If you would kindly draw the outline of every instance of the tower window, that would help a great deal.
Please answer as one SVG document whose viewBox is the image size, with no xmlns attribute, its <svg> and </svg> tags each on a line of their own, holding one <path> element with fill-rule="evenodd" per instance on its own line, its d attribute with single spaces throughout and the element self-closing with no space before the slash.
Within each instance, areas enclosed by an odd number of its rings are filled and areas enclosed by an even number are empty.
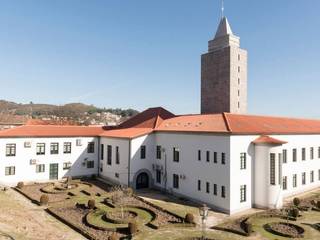
<svg viewBox="0 0 320 240">
<path fill-rule="evenodd" d="M 238 59 L 240 62 L 240 54 L 238 54 Z"/>
<path fill-rule="evenodd" d="M 240 102 L 238 102 L 238 108 L 240 108 Z"/>
<path fill-rule="evenodd" d="M 240 90 L 238 90 L 238 96 L 240 96 Z"/>
<path fill-rule="evenodd" d="M 238 66 L 238 71 L 240 74 L 240 66 Z"/>
<path fill-rule="evenodd" d="M 238 78 L 238 83 L 240 86 L 240 78 Z"/>
</svg>

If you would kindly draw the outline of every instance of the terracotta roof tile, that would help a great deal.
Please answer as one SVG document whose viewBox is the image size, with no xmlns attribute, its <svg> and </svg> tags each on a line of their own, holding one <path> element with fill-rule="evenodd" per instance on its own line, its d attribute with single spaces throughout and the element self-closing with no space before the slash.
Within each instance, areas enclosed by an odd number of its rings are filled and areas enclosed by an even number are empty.
<svg viewBox="0 0 320 240">
<path fill-rule="evenodd" d="M 103 137 L 107 137 L 124 138 L 130 138 L 128 139 L 134 138 L 148 134 L 154 131 L 153 130 L 152 128 L 128 128 L 126 129 L 117 129 L 105 131 L 101 134 L 99 136 Z"/>
</svg>

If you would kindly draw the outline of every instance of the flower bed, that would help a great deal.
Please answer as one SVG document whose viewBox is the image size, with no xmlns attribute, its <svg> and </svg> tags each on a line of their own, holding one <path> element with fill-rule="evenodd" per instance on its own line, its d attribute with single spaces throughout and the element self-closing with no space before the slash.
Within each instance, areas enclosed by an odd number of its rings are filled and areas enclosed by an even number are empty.
<svg viewBox="0 0 320 240">
<path fill-rule="evenodd" d="M 272 222 L 274 223 L 269 223 L 264 225 L 264 229 L 269 232 L 276 235 L 289 238 L 301 238 L 303 237 L 304 229 L 301 227 L 297 225 L 289 223 L 283 222 Z"/>
</svg>

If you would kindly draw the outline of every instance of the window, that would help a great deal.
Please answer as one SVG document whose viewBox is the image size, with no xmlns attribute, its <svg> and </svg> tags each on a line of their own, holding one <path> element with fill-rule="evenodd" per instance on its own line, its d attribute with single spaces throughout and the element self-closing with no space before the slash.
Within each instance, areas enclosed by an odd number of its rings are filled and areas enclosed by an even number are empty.
<svg viewBox="0 0 320 240">
<path fill-rule="evenodd" d="M 63 146 L 63 153 L 66 154 L 70 154 L 71 152 L 71 142 L 65 142 Z"/>
<path fill-rule="evenodd" d="M 241 171 L 242 169 L 246 169 L 246 153 L 240 153 L 240 167 Z"/>
<path fill-rule="evenodd" d="M 318 147 L 318 158 L 320 158 L 320 147 Z"/>
<path fill-rule="evenodd" d="M 240 102 L 238 100 L 238 108 L 240 108 Z"/>
<path fill-rule="evenodd" d="M 82 146 L 82 142 L 81 139 L 76 139 L 76 146 Z"/>
<path fill-rule="evenodd" d="M 36 148 L 36 154 L 39 155 L 45 155 L 45 143 L 37 143 Z"/>
<path fill-rule="evenodd" d="M 306 160 L 306 149 L 304 148 L 302 148 L 301 157 L 302 161 Z"/>
<path fill-rule="evenodd" d="M 198 161 L 201 161 L 201 150 L 198 150 Z"/>
<path fill-rule="evenodd" d="M 306 183 L 306 174 L 304 171 L 302 174 L 302 185 L 305 185 Z"/>
<path fill-rule="evenodd" d="M 283 150 L 283 163 L 287 163 L 287 150 Z"/>
<path fill-rule="evenodd" d="M 224 198 L 225 198 L 226 194 L 225 196 L 225 186 L 221 186 L 221 197 Z"/>
<path fill-rule="evenodd" d="M 59 144 L 57 143 L 51 143 L 50 146 L 50 154 L 58 154 L 59 152 Z"/>
<path fill-rule="evenodd" d="M 240 202 L 243 203 L 241 202 L 246 202 L 246 185 L 241 185 L 240 188 Z"/>
<path fill-rule="evenodd" d="M 206 182 L 206 193 L 210 193 L 210 183 L 208 182 Z"/>
<path fill-rule="evenodd" d="M 45 172 L 45 164 L 38 164 L 40 165 L 36 165 L 36 173 L 40 173 Z"/>
<path fill-rule="evenodd" d="M 87 168 L 94 168 L 94 161 L 90 160 L 92 161 L 87 161 Z"/>
<path fill-rule="evenodd" d="M 87 153 L 94 153 L 95 151 L 95 143 L 93 142 L 89 142 L 87 148 Z"/>
<path fill-rule="evenodd" d="M 161 184 L 161 172 L 158 168 L 156 171 L 156 183 Z"/>
<path fill-rule="evenodd" d="M 64 162 L 63 165 L 63 170 L 67 170 L 71 168 L 71 162 Z"/>
<path fill-rule="evenodd" d="M 119 178 L 119 173 L 115 173 L 115 177 L 118 178 Z"/>
<path fill-rule="evenodd" d="M 173 161 L 175 162 L 179 162 L 179 160 L 180 150 L 177 148 L 173 148 Z"/>
<path fill-rule="evenodd" d="M 221 163 L 224 164 L 225 164 L 225 153 L 221 153 Z"/>
<path fill-rule="evenodd" d="M 238 90 L 238 96 L 240 96 L 240 90 Z"/>
<path fill-rule="evenodd" d="M 146 157 L 146 147 L 147 146 L 143 145 L 140 147 L 140 157 L 141 159 L 145 159 Z"/>
<path fill-rule="evenodd" d="M 240 85 L 240 78 L 238 78 L 238 85 Z"/>
<path fill-rule="evenodd" d="M 6 144 L 6 156 L 15 156 L 16 154 L 16 144 Z"/>
<path fill-rule="evenodd" d="M 297 161 L 297 149 L 293 149 L 292 152 L 292 161 L 295 162 Z"/>
<path fill-rule="evenodd" d="M 313 160 L 314 158 L 314 149 L 312 146 L 310 149 L 310 159 Z"/>
<path fill-rule="evenodd" d="M 100 172 L 103 172 L 103 163 L 101 161 L 100 166 Z"/>
<path fill-rule="evenodd" d="M 214 152 L 214 163 L 217 163 L 218 162 L 217 157 L 217 152 Z"/>
<path fill-rule="evenodd" d="M 206 151 L 206 161 L 209 162 L 210 162 L 210 151 Z"/>
<path fill-rule="evenodd" d="M 198 191 L 201 191 L 201 180 L 198 180 Z"/>
<path fill-rule="evenodd" d="M 112 164 L 112 146 L 111 145 L 107 145 L 107 164 L 110 165 Z"/>
<path fill-rule="evenodd" d="M 213 194 L 216 195 L 217 195 L 217 184 L 214 184 L 213 187 Z"/>
<path fill-rule="evenodd" d="M 240 54 L 238 54 L 238 61 L 240 61 Z"/>
<path fill-rule="evenodd" d="M 15 167 L 13 166 L 9 166 L 11 167 L 5 167 L 5 176 L 15 175 Z"/>
<path fill-rule="evenodd" d="M 240 66 L 238 66 L 238 71 L 240 74 Z"/>
<path fill-rule="evenodd" d="M 119 146 L 116 146 L 116 164 L 120 164 L 120 157 L 119 150 Z"/>
<path fill-rule="evenodd" d="M 310 183 L 313 183 L 314 181 L 314 171 L 311 171 L 310 174 Z"/>
<path fill-rule="evenodd" d="M 297 174 L 293 174 L 293 188 L 296 188 L 297 186 Z"/>
<path fill-rule="evenodd" d="M 320 168 L 318 171 L 318 179 L 320 182 Z"/>
<path fill-rule="evenodd" d="M 173 174 L 173 188 L 178 189 L 179 187 L 179 175 L 175 174 Z"/>
<path fill-rule="evenodd" d="M 275 155 L 276 154 L 272 153 L 270 155 L 270 183 L 271 185 L 275 185 L 275 163 L 276 165 L 275 160 Z"/>
<path fill-rule="evenodd" d="M 157 159 L 161 159 L 161 146 L 158 145 L 156 148 L 156 157 Z"/>
<path fill-rule="evenodd" d="M 283 190 L 287 190 L 287 176 L 284 176 L 283 179 L 282 184 Z"/>
<path fill-rule="evenodd" d="M 101 144 L 100 147 L 100 160 L 104 160 L 104 144 Z"/>
</svg>

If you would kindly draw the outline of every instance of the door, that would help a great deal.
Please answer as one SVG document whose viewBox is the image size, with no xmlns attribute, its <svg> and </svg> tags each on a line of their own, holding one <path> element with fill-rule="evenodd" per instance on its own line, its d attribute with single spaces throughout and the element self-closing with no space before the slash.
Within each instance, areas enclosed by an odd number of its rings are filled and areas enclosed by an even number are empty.
<svg viewBox="0 0 320 240">
<path fill-rule="evenodd" d="M 149 177 L 147 173 L 143 172 L 144 173 L 140 173 L 137 178 L 136 183 L 136 189 L 148 188 L 149 186 Z"/>
<path fill-rule="evenodd" d="M 58 164 L 56 163 L 54 164 L 50 164 L 50 168 L 49 177 L 50 180 L 54 180 L 58 179 Z"/>
</svg>

